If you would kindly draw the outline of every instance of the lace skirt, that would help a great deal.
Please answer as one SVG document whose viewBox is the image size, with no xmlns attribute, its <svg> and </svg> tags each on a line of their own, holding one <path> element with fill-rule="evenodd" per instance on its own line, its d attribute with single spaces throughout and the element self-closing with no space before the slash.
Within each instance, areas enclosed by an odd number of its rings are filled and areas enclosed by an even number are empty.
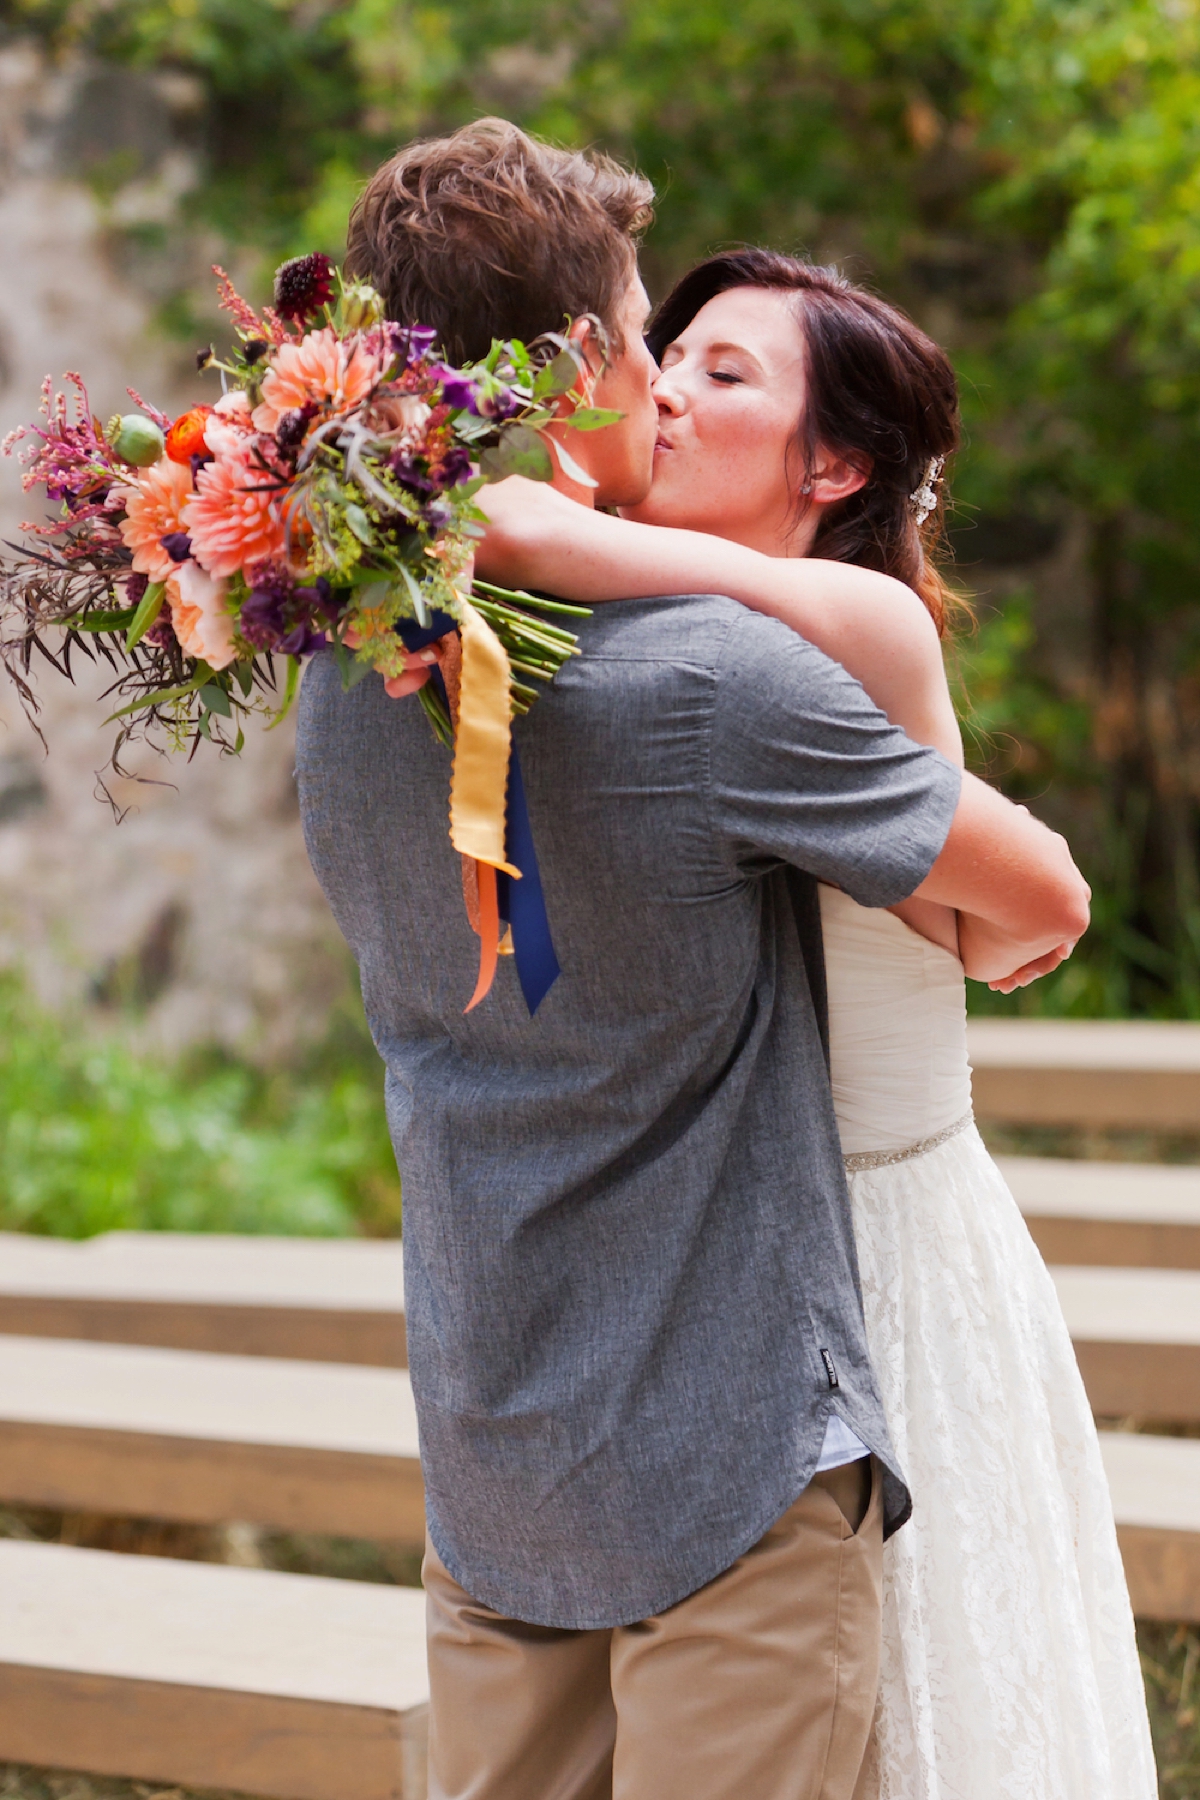
<svg viewBox="0 0 1200 1800">
<path fill-rule="evenodd" d="M 882 1688 L 865 1800 L 1154 1800 L 1158 1792 L 1130 1608 L 1095 1430 L 1056 1293 L 1019 1210 L 972 1124 L 913 1157 L 869 1168 L 870 1158 L 848 1159 L 868 1336 L 896 1449 L 914 1495 L 914 1516 L 886 1545 Z"/>
</svg>

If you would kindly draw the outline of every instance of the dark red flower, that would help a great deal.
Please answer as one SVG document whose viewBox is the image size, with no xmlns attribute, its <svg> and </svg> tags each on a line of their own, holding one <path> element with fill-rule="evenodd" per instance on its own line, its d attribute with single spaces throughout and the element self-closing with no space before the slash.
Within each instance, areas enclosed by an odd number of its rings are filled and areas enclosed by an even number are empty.
<svg viewBox="0 0 1200 1800">
<path fill-rule="evenodd" d="M 276 271 L 274 291 L 276 309 L 283 318 L 302 324 L 333 299 L 333 264 L 327 254 L 315 252 L 286 262 Z"/>
</svg>

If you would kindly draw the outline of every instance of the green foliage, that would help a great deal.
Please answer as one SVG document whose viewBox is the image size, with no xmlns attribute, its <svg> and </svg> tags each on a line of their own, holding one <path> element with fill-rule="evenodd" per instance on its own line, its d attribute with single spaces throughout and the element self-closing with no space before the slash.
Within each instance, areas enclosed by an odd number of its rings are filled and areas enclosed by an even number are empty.
<svg viewBox="0 0 1200 1800">
<path fill-rule="evenodd" d="M 343 1024 L 303 1072 L 268 1076 L 214 1055 L 174 1067 L 135 1054 L 114 1037 L 93 1038 L 39 1010 L 15 977 L 0 979 L 0 1227 L 78 1238 L 113 1229 L 156 1229 L 320 1235 L 394 1233 L 399 1229 L 399 1193 L 381 1104 L 382 1074 L 371 1046 Z"/>
<path fill-rule="evenodd" d="M 884 288 L 949 346 L 963 378 L 968 447 L 954 475 L 961 523 L 1036 523 L 1074 546 L 1074 611 L 1065 616 L 1063 569 L 1027 556 L 1028 573 L 999 593 L 1015 624 L 985 625 L 998 592 L 988 573 L 981 602 L 986 637 L 963 653 L 980 715 L 1002 748 L 985 765 L 1072 830 L 1098 895 L 1098 924 L 1069 974 L 1018 1002 L 1041 1006 L 1076 983 L 1075 1006 L 1200 1013 L 1200 482 L 1200 21 L 1195 0 L 747 0 L 738 7 L 698 0 L 324 0 L 10 0 L 10 15 L 53 45 L 189 73 L 204 85 L 210 180 L 191 203 L 225 234 L 265 249 L 339 248 L 345 213 L 361 177 L 401 140 L 498 111 L 563 142 L 600 144 L 644 168 L 662 196 L 644 262 L 653 291 L 714 245 L 748 238 L 806 250 Z M 1003 641 L 1006 674 L 997 684 L 995 650 Z"/>
</svg>

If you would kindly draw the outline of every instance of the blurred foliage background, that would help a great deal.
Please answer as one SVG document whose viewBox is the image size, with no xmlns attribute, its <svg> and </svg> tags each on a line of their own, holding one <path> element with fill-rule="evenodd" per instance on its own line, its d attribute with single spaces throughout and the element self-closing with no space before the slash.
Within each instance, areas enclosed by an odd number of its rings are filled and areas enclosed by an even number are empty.
<svg viewBox="0 0 1200 1800">
<path fill-rule="evenodd" d="M 187 75 L 203 92 L 195 130 L 207 174 L 184 204 L 191 221 L 271 262 L 302 247 L 340 248 L 346 213 L 363 174 L 401 141 L 494 110 L 565 143 L 598 143 L 645 169 L 662 197 L 644 261 L 653 294 L 692 259 L 728 241 L 759 240 L 838 262 L 904 305 L 953 352 L 962 380 L 969 442 L 955 473 L 954 544 L 961 583 L 975 594 L 980 629 L 952 649 L 976 765 L 1069 832 L 1096 890 L 1096 925 L 1061 974 L 1005 1004 L 973 992 L 973 1003 L 1082 1014 L 1200 1017 L 1200 615 L 1194 599 L 1200 566 L 1200 208 L 1200 25 L 1193 0 L 743 0 L 448 0 L 7 0 L 9 30 L 35 34 L 54 52 Z M 181 290 L 163 308 L 167 328 L 188 331 L 193 297 Z M 120 168 L 96 163 L 95 184 L 120 180 Z"/>
<path fill-rule="evenodd" d="M 742 0 L 427 0 L 2 0 L 2 39 L 34 39 L 56 61 L 181 80 L 193 97 L 185 126 L 202 174 L 168 223 L 112 224 L 130 259 L 190 235 L 206 245 L 160 301 L 161 330 L 184 339 L 209 335 L 208 248 L 263 284 L 280 256 L 316 246 L 340 252 L 347 210 L 365 174 L 403 140 L 497 111 L 560 142 L 600 144 L 647 171 L 661 198 L 643 262 L 652 295 L 711 247 L 751 239 L 833 260 L 904 305 L 951 350 L 962 379 L 968 444 L 954 472 L 953 544 L 960 584 L 974 596 L 979 625 L 949 648 L 974 764 L 1069 833 L 1096 893 L 1094 929 L 1062 972 L 1007 1002 L 972 989 L 976 1008 L 1200 1018 L 1200 264 L 1200 22 L 1194 0 Z M 271 1075 L 210 1057 L 169 1071 L 53 1023 L 11 984 L 0 996 L 5 1051 L 0 1086 L 0 1223 L 75 1233 L 121 1224 L 310 1230 L 397 1229 L 398 1195 L 380 1115 L 378 1066 L 360 1028 L 344 1021 L 301 1068 Z M 90 154 L 85 174 L 101 204 L 138 173 L 139 125 L 134 115 Z"/>
</svg>

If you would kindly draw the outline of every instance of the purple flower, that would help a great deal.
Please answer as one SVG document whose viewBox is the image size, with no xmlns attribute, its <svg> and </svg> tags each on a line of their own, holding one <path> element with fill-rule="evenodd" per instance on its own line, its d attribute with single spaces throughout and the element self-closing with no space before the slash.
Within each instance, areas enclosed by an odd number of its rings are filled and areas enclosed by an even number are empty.
<svg viewBox="0 0 1200 1800">
<path fill-rule="evenodd" d="M 442 501 L 431 501 L 422 510 L 422 518 L 426 525 L 435 532 L 442 530 L 449 525 L 453 517 L 452 509 Z"/>
<path fill-rule="evenodd" d="M 241 633 L 251 645 L 258 649 L 269 650 L 276 648 L 286 629 L 284 616 L 283 595 L 277 590 L 254 588 L 242 605 L 240 617 Z"/>
<path fill-rule="evenodd" d="M 518 410 L 521 402 L 518 396 L 509 388 L 500 388 L 479 396 L 474 409 L 483 417 L 501 421 L 510 417 Z"/>
<path fill-rule="evenodd" d="M 431 352 L 436 341 L 436 332 L 431 329 L 419 326 L 403 326 L 392 323 L 387 327 L 388 339 L 392 352 L 408 367 L 425 360 Z"/>
<path fill-rule="evenodd" d="M 318 403 L 310 401 L 300 407 L 286 411 L 280 416 L 276 426 L 275 437 L 281 449 L 291 451 L 299 448 L 303 441 L 308 423 L 319 411 Z"/>
<path fill-rule="evenodd" d="M 443 489 L 458 485 L 471 479 L 473 471 L 470 454 L 464 446 L 456 445 L 451 447 L 443 458 L 437 472 L 437 483 Z"/>
<path fill-rule="evenodd" d="M 131 572 L 124 580 L 124 593 L 127 606 L 136 607 L 141 601 L 149 584 L 149 576 L 138 572 Z"/>
<path fill-rule="evenodd" d="M 191 538 L 186 532 L 177 531 L 164 534 L 159 540 L 162 547 L 174 563 L 178 565 L 188 561 L 191 555 Z"/>
<path fill-rule="evenodd" d="M 439 381 L 441 385 L 443 402 L 452 409 L 467 410 L 478 415 L 479 411 L 475 384 L 459 372 L 444 364 L 435 366 L 430 372 L 431 377 Z"/>
<path fill-rule="evenodd" d="M 341 611 L 341 607 L 326 577 L 320 575 L 311 586 L 296 587 L 293 597 L 294 602 L 311 615 L 315 614 L 323 618 L 331 625 L 335 623 Z"/>
<path fill-rule="evenodd" d="M 400 482 L 414 493 L 420 495 L 433 493 L 437 486 L 430 477 L 423 459 L 419 460 L 406 450 L 398 449 L 389 457 L 389 466 Z"/>
<path fill-rule="evenodd" d="M 279 641 L 278 648 L 280 653 L 293 656 L 309 655 L 324 647 L 327 641 L 324 633 L 312 630 L 309 626 L 301 624 Z"/>
<path fill-rule="evenodd" d="M 164 650 L 169 650 L 177 644 L 177 641 L 170 616 L 165 610 L 145 633 L 144 641 Z"/>
<path fill-rule="evenodd" d="M 319 576 L 311 585 L 297 586 L 288 572 L 268 562 L 258 565 L 250 574 L 253 588 L 241 607 L 240 630 L 247 641 L 257 649 L 295 655 L 307 655 L 324 645 L 326 635 L 314 626 L 321 618 L 332 625 L 340 613 L 340 606 L 327 579 Z"/>
</svg>

